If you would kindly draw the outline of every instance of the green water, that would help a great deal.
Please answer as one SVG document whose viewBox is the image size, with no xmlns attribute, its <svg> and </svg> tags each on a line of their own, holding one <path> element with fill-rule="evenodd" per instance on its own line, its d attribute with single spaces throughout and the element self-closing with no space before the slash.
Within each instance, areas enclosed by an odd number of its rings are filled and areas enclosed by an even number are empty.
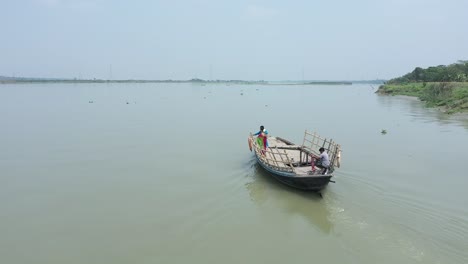
<svg viewBox="0 0 468 264">
<path fill-rule="evenodd" d="M 468 213 L 467 174 L 468 120 L 464 117 L 448 117 L 410 98 L 377 96 L 370 85 L 334 86 L 295 86 L 163 84 L 26 84 L 22 85 L 0 85 L 0 259 L 1 263 L 266 263 L 466 263 L 468 259 Z M 247 135 L 258 130 L 259 125 L 264 125 L 272 136 L 280 136 L 300 144 L 305 129 L 314 130 L 341 143 L 343 150 L 342 166 L 336 173 L 335 184 L 331 183 L 323 193 L 323 199 L 314 194 L 293 190 L 277 182 L 258 166 L 247 145 Z"/>
</svg>

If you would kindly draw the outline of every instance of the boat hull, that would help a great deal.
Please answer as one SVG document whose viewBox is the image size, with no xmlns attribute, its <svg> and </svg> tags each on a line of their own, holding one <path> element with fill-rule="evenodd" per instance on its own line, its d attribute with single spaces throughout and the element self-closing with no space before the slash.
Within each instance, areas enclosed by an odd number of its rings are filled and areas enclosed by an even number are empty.
<svg viewBox="0 0 468 264">
<path fill-rule="evenodd" d="M 325 188 L 331 180 L 332 174 L 323 175 L 303 176 L 297 176 L 296 174 L 288 172 L 278 171 L 273 169 L 269 166 L 261 161 L 256 154 L 257 161 L 261 166 L 261 167 L 267 171 L 273 177 L 277 180 L 284 184 L 297 189 L 309 191 L 319 191 Z"/>
</svg>

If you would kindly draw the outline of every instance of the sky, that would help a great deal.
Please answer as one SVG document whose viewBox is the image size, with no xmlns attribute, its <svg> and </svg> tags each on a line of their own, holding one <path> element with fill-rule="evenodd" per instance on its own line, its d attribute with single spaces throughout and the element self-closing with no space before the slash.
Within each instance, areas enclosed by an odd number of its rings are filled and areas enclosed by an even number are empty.
<svg viewBox="0 0 468 264">
<path fill-rule="evenodd" d="M 132 1 L 114 0 L 0 0 L 0 76 L 56 78 L 186 80 L 194 78 L 214 80 L 363 80 L 395 78 L 410 72 L 415 68 L 451 64 L 461 60 L 468 60 L 468 0 L 331 0 L 327 1 L 309 0 L 269 1 L 241 0 L 232 1 L 198 0 L 136 0 Z"/>
</svg>

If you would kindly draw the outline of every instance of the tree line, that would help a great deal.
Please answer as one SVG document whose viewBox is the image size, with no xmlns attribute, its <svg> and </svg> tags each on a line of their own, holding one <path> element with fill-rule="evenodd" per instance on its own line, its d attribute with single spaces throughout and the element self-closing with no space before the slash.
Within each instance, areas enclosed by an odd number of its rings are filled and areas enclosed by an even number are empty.
<svg viewBox="0 0 468 264">
<path fill-rule="evenodd" d="M 416 67 L 412 72 L 400 77 L 392 79 L 386 82 L 389 84 L 399 84 L 417 82 L 468 82 L 468 60 L 459 60 L 458 62 L 448 65 L 442 65 L 430 67 L 424 69 L 420 67 Z"/>
</svg>

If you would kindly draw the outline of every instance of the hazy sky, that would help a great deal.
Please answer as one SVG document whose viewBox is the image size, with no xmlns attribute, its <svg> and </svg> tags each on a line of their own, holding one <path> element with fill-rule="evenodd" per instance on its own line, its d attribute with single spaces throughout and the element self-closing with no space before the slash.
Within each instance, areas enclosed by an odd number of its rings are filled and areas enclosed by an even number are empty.
<svg viewBox="0 0 468 264">
<path fill-rule="evenodd" d="M 450 64 L 462 59 L 468 60 L 468 0 L 337 0 L 269 1 L 239 0 L 232 1 L 198 0 L 178 0 L 168 1 L 146 0 L 125 1 L 115 0 L 0 0 L 0 22 L 1 28 L 0 55 L 0 76 L 6 76 L 123 79 L 188 79 L 192 78 L 213 79 L 274 80 L 327 80 L 386 79 L 401 76 L 419 66 L 424 67 Z"/>
</svg>

